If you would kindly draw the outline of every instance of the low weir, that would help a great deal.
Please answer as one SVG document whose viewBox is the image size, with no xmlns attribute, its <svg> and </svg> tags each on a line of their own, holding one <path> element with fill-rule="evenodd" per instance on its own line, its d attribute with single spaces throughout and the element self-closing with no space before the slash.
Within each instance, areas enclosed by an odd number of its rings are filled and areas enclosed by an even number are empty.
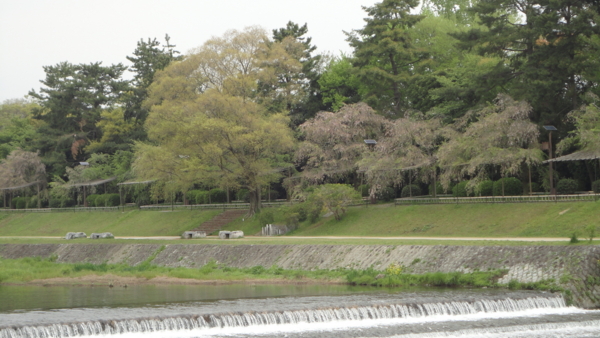
<svg viewBox="0 0 600 338">
<path fill-rule="evenodd" d="M 407 332 L 421 338 L 418 325 L 425 323 L 430 327 L 444 323 L 444 332 L 448 331 L 448 322 L 467 321 L 473 322 L 490 318 L 496 321 L 503 318 L 520 318 L 532 315 L 536 317 L 549 316 L 570 316 L 568 320 L 555 320 L 551 323 L 537 323 L 525 325 L 509 325 L 502 328 L 490 328 L 485 332 L 510 332 L 520 327 L 524 330 L 548 330 L 567 327 L 592 328 L 600 333 L 600 311 L 587 311 L 567 306 L 562 296 L 554 294 L 538 295 L 530 297 L 503 297 L 435 302 L 421 302 L 405 303 L 400 301 L 381 304 L 309 308 L 292 308 L 285 310 L 273 310 L 238 312 L 186 314 L 175 316 L 160 316 L 149 318 L 134 318 L 64 322 L 42 325 L 0 326 L 0 338 L 45 338 L 80 337 L 117 334 L 125 336 L 139 334 L 155 333 L 159 337 L 170 331 L 169 337 L 198 337 L 206 335 L 226 335 L 232 330 L 243 328 L 253 328 L 253 333 L 273 327 L 285 331 L 287 326 L 292 327 L 316 325 L 324 323 L 330 326 L 350 327 L 358 323 L 364 328 L 380 325 L 386 326 L 407 326 L 400 329 L 387 329 L 391 332 Z M 466 326 L 460 323 L 454 328 L 461 329 Z M 120 315 L 116 309 L 114 316 Z"/>
</svg>

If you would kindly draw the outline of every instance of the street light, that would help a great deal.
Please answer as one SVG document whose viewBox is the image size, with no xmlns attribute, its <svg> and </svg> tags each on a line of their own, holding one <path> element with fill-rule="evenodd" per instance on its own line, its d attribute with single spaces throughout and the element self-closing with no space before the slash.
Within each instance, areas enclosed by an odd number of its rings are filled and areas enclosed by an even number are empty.
<svg viewBox="0 0 600 338">
<path fill-rule="evenodd" d="M 556 191 L 553 182 L 553 170 L 552 153 L 552 131 L 557 131 L 557 128 L 551 125 L 546 125 L 548 126 L 543 126 L 545 130 L 549 131 L 549 170 L 550 190 L 550 194 L 556 196 Z"/>
</svg>

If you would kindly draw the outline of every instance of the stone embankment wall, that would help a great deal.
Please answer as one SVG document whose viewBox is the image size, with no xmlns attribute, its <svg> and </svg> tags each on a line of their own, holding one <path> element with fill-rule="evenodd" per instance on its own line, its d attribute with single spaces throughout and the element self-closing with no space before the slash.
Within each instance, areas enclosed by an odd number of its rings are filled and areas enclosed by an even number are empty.
<svg viewBox="0 0 600 338">
<path fill-rule="evenodd" d="M 201 244 L 161 245 L 145 244 L 0 244 L 0 256 L 7 258 L 16 258 L 37 256 L 44 257 L 56 256 L 58 262 L 123 263 L 135 265 L 154 257 L 151 263 L 162 266 L 198 268 L 212 260 L 233 267 L 271 266 L 275 265 L 288 269 L 319 269 L 352 268 L 361 269 L 372 267 L 383 270 L 392 263 L 403 265 L 408 273 L 486 271 L 492 269 L 507 269 L 507 274 L 498 281 L 505 284 L 514 279 L 520 282 L 533 282 L 551 279 L 572 292 L 574 303 L 582 307 L 600 307 L 600 246 L 433 246 L 345 245 L 219 245 Z"/>
</svg>

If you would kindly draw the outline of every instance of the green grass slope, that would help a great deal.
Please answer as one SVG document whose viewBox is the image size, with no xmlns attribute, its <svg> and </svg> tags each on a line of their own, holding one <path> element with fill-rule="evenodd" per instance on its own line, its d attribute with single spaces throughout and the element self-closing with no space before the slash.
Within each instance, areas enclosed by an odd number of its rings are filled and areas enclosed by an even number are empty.
<svg viewBox="0 0 600 338">
<path fill-rule="evenodd" d="M 581 239 L 588 236 L 584 229 L 588 225 L 595 225 L 600 232 L 600 201 L 596 202 L 481 204 L 397 206 L 389 204 L 356 207 L 350 208 L 341 221 L 336 221 L 333 217 L 323 218 L 313 224 L 304 223 L 290 235 L 301 236 L 413 236 L 458 237 L 570 237 L 575 231 Z M 220 210 L 181 210 L 172 212 L 156 211 L 136 211 L 122 212 L 89 212 L 34 214 L 30 213 L 9 214 L 0 212 L 0 236 L 64 236 L 68 231 L 101 232 L 111 232 L 116 236 L 170 236 L 179 235 L 184 231 L 192 229 L 221 212 Z M 248 218 L 241 217 L 223 228 L 230 230 L 242 230 L 247 236 L 259 233 L 262 225 L 256 217 Z"/>
<path fill-rule="evenodd" d="M 219 210 L 193 210 L 159 211 L 144 211 L 135 210 L 122 212 L 101 212 L 21 213 L 9 214 L 0 212 L 0 236 L 64 236 L 68 231 L 85 232 L 89 235 L 94 232 L 110 232 L 117 236 L 178 236 L 184 231 L 192 229 L 223 211 Z"/>
<path fill-rule="evenodd" d="M 597 225 L 600 230 L 600 201 L 596 202 L 552 203 L 469 204 L 453 205 L 427 205 L 405 206 L 382 205 L 351 208 L 340 222 L 330 218 L 324 219 L 312 225 L 301 226 L 295 233 L 296 235 L 315 236 L 338 235 L 359 236 L 437 236 L 448 237 L 453 236 L 470 237 L 569 237 L 576 231 L 581 238 L 585 235 L 584 228 L 591 224 Z"/>
</svg>

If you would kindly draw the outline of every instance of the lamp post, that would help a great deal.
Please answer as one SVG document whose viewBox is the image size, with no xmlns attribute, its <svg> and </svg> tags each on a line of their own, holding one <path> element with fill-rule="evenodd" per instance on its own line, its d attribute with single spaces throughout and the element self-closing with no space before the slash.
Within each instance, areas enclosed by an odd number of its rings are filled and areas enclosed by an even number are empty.
<svg viewBox="0 0 600 338">
<path fill-rule="evenodd" d="M 552 131 L 557 131 L 557 130 L 554 126 L 550 125 L 545 125 L 547 126 L 543 126 L 545 130 L 549 131 L 549 174 L 550 190 L 550 194 L 556 196 L 556 191 L 553 182 L 553 170 L 552 153 Z"/>
</svg>

